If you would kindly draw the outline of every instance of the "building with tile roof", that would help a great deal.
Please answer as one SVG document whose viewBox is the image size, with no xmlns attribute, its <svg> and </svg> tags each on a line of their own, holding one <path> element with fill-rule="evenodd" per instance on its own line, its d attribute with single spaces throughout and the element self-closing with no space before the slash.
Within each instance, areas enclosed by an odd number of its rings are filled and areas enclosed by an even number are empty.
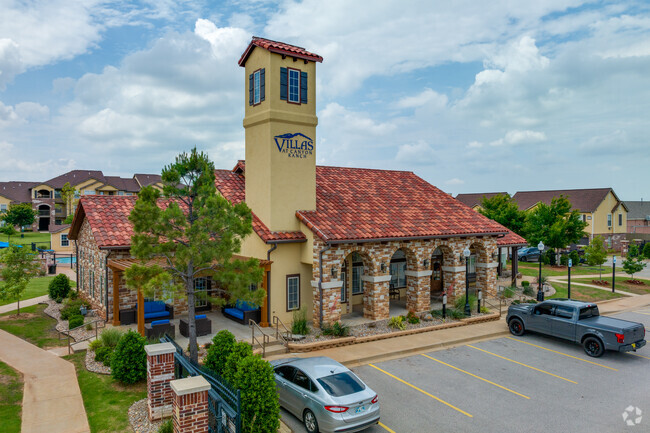
<svg viewBox="0 0 650 433">
<path fill-rule="evenodd" d="M 246 74 L 245 112 L 244 125 L 246 138 L 245 159 L 238 162 L 232 170 L 215 170 L 217 192 L 233 203 L 245 201 L 252 211 L 254 233 L 242 241 L 241 255 L 262 260 L 269 267 L 261 286 L 268 292 L 261 308 L 261 325 L 268 325 L 277 317 L 285 323 L 291 323 L 293 312 L 303 308 L 316 326 L 333 323 L 355 314 L 374 320 L 389 318 L 391 306 L 418 313 L 429 312 L 431 300 L 447 294 L 450 300 L 465 294 L 466 284 L 487 296 L 496 294 L 496 273 L 500 247 L 526 244 L 524 240 L 409 171 L 316 166 L 316 65 L 322 58 L 299 47 L 254 37 L 239 61 Z M 82 198 L 69 235 L 78 242 L 82 257 L 97 257 L 94 261 L 81 260 L 81 290 L 90 285 L 84 281 L 92 270 L 95 281 L 106 272 L 105 292 L 94 298 L 99 306 L 112 304 L 127 308 L 133 303 L 109 266 L 116 257 L 128 257 L 132 227 L 127 219 L 136 198 L 95 196 Z M 113 281 L 115 298 L 109 296 L 109 280 Z M 107 308 L 108 317 L 113 309 Z"/>
<path fill-rule="evenodd" d="M 481 206 L 482 200 L 491 198 L 497 195 L 509 196 L 508 192 L 491 192 L 489 193 L 463 193 L 456 195 L 455 199 L 461 202 L 475 210 L 478 210 Z"/>
<path fill-rule="evenodd" d="M 622 241 L 626 239 L 628 210 L 626 204 L 619 199 L 612 188 L 595 188 L 589 189 L 546 190 L 542 191 L 519 191 L 512 197 L 521 210 L 532 210 L 540 203 L 550 204 L 554 197 L 565 196 L 571 203 L 574 209 L 579 211 L 582 218 L 587 224 L 585 231 L 588 235 L 580 242 L 587 245 L 594 236 L 601 236 L 605 241 L 607 247 L 620 250 Z"/>
</svg>

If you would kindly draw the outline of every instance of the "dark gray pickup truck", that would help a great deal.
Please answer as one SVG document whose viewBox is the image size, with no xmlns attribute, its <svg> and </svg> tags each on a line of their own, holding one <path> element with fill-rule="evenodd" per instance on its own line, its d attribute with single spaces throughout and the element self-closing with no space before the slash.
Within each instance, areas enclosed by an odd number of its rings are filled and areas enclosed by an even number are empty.
<svg viewBox="0 0 650 433">
<path fill-rule="evenodd" d="M 645 345 L 645 328 L 642 324 L 614 318 L 600 316 L 596 304 L 562 299 L 555 299 L 535 304 L 518 304 L 510 306 L 506 318 L 510 332 L 514 335 L 519 336 L 528 331 L 554 336 L 582 344 L 587 355 L 594 357 L 599 357 L 607 350 L 623 352 L 628 351 L 635 351 Z"/>
</svg>

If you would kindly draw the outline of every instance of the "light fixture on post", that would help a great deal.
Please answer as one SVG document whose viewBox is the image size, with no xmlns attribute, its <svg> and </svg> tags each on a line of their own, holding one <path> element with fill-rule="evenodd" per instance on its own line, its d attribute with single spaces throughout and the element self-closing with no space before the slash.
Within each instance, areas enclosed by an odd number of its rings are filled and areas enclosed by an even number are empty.
<svg viewBox="0 0 650 433">
<path fill-rule="evenodd" d="M 469 303 L 469 260 L 471 253 L 467 246 L 463 251 L 463 256 L 465 260 L 466 268 L 465 284 L 466 292 L 466 301 L 465 305 L 464 312 L 466 316 L 471 316 L 471 309 Z"/>
<path fill-rule="evenodd" d="M 424 259 L 423 264 L 423 265 L 426 269 L 429 265 L 429 259 Z"/>
<path fill-rule="evenodd" d="M 538 245 L 539 255 L 539 267 L 538 286 L 537 301 L 544 301 L 544 294 L 542 288 L 542 269 L 543 251 L 545 247 L 542 241 L 540 241 Z"/>
<path fill-rule="evenodd" d="M 331 271 L 331 275 L 333 279 L 337 278 L 337 268 L 334 266 L 332 266 Z"/>
</svg>

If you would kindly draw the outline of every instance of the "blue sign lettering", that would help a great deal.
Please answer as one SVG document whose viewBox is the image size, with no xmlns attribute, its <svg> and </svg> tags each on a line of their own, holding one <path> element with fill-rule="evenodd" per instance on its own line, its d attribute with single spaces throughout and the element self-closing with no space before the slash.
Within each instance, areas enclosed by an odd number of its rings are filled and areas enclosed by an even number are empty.
<svg viewBox="0 0 650 433">
<path fill-rule="evenodd" d="M 274 137 L 275 143 L 280 153 L 286 153 L 288 157 L 299 158 L 305 158 L 313 154 L 314 146 L 313 140 L 307 136 L 301 133 L 288 133 L 280 135 Z"/>
</svg>

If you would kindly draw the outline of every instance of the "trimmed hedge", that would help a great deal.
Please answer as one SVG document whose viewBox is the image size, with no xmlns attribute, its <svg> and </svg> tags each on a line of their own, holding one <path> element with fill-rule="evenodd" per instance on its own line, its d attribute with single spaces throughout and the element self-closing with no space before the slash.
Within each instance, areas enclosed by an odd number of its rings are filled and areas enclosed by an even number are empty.
<svg viewBox="0 0 650 433">
<path fill-rule="evenodd" d="M 70 317 L 68 321 L 69 327 L 69 329 L 73 329 L 83 325 L 84 321 L 84 317 L 82 315 L 78 314 Z"/>
<path fill-rule="evenodd" d="M 212 370 L 220 376 L 222 376 L 226 361 L 233 349 L 236 343 L 235 336 L 230 331 L 222 330 L 215 335 L 212 340 L 212 345 L 207 350 L 207 354 L 204 362 L 206 367 Z"/>
<path fill-rule="evenodd" d="M 234 378 L 238 368 L 239 363 L 246 357 L 252 356 L 252 348 L 248 343 L 244 342 L 238 342 L 233 346 L 232 350 L 228 356 L 227 356 L 223 371 L 222 377 L 229 383 L 234 385 Z"/>
<path fill-rule="evenodd" d="M 257 355 L 246 357 L 240 361 L 233 378 L 233 385 L 241 391 L 242 411 L 242 431 L 262 433 L 276 433 L 280 427 L 279 420 L 279 404 L 273 369 L 270 363 L 262 359 Z"/>
<path fill-rule="evenodd" d="M 144 349 L 146 339 L 136 332 L 132 331 L 127 331 L 120 339 L 114 351 L 111 364 L 112 376 L 117 380 L 123 383 L 132 384 L 145 379 L 147 371 L 146 360 L 146 353 Z"/>
</svg>

